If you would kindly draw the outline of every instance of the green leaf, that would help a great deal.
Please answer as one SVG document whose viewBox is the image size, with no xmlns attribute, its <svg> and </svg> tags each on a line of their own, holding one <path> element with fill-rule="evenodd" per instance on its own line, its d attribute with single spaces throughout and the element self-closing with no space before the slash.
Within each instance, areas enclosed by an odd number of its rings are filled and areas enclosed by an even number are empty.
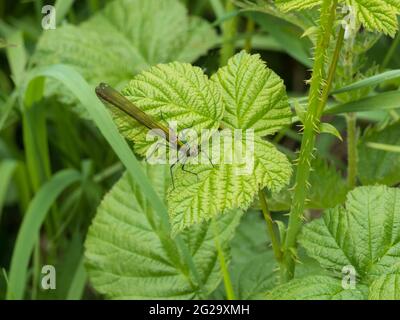
<svg viewBox="0 0 400 320">
<path fill-rule="evenodd" d="M 332 125 L 328 123 L 320 123 L 320 129 L 319 127 L 320 133 L 325 133 L 330 134 L 334 136 L 340 140 L 341 141 L 343 141 L 343 139 L 340 133 L 337 129 L 337 128 Z"/>
<path fill-rule="evenodd" d="M 300 28 L 293 25 L 294 21 L 296 18 L 291 15 L 288 17 L 286 16 L 290 14 L 285 13 L 283 17 L 276 17 L 273 15 L 280 11 L 274 9 L 266 15 L 260 12 L 251 12 L 247 14 L 250 18 L 255 20 L 259 24 L 263 31 L 268 32 L 275 41 L 281 46 L 283 51 L 307 67 L 312 67 L 312 61 L 309 48 L 312 44 L 308 39 L 301 37 L 303 33 L 303 28 Z M 257 9 L 258 11 L 263 10 L 264 7 Z M 304 28 L 309 28 L 307 22 Z M 313 19 L 305 19 L 309 21 Z M 285 20 L 281 18 L 286 18 Z"/>
<path fill-rule="evenodd" d="M 326 276 L 310 276 L 299 279 L 295 279 L 285 284 L 277 287 L 266 295 L 268 300 L 363 300 L 366 298 L 363 290 L 357 289 L 345 289 L 342 287 L 341 280 L 336 279 Z"/>
<path fill-rule="evenodd" d="M 291 166 L 285 155 L 280 152 L 270 143 L 254 137 L 254 152 L 243 157 L 237 156 L 235 152 L 241 152 L 249 146 L 243 137 L 242 144 L 239 139 L 228 145 L 230 149 L 225 149 L 226 142 L 232 135 L 231 130 L 224 130 L 221 134 L 220 144 L 213 144 L 212 155 L 221 150 L 216 162 L 212 156 L 214 165 L 208 164 L 185 164 L 185 170 L 179 169 L 175 174 L 175 185 L 169 193 L 168 200 L 171 223 L 173 232 L 178 232 L 189 226 L 207 220 L 236 208 L 247 209 L 250 205 L 259 189 L 266 187 L 273 192 L 278 192 L 288 183 L 292 172 Z M 231 164 L 226 162 L 226 157 L 233 153 Z"/>
<path fill-rule="evenodd" d="M 223 120 L 224 125 L 230 128 L 245 129 L 254 129 L 256 135 L 263 136 L 274 133 L 283 127 L 291 123 L 291 112 L 285 87 L 283 81 L 273 71 L 266 67 L 265 62 L 262 61 L 259 55 L 251 55 L 243 51 L 229 60 L 227 66 L 220 69 L 212 78 L 218 85 L 222 91 L 225 104 L 225 114 Z"/>
<path fill-rule="evenodd" d="M 0 163 L 0 178 L 1 176 L 0 185 L 0 221 L 1 223 L 2 212 L 3 208 L 10 185 L 13 175 L 17 167 L 17 162 L 13 160 L 5 160 Z"/>
<path fill-rule="evenodd" d="M 27 278 L 28 264 L 41 227 L 51 206 L 52 206 L 57 198 L 66 188 L 79 181 L 81 177 L 79 172 L 71 169 L 62 171 L 53 176 L 39 191 L 35 196 L 30 204 L 28 209 L 24 216 L 24 218 L 18 234 L 12 257 L 9 275 L 9 281 L 7 295 L 7 299 L 14 299 L 18 300 L 23 299 Z"/>
<path fill-rule="evenodd" d="M 397 15 L 400 13 L 400 3 L 395 0 L 355 0 L 351 3 L 354 7 L 358 21 L 362 23 L 367 30 L 382 32 L 393 37 L 398 29 Z M 296 10 L 303 10 L 312 8 L 320 4 L 321 0 L 278 0 L 276 2 L 279 8 L 285 12 Z M 346 1 L 340 1 L 344 3 Z"/>
<path fill-rule="evenodd" d="M 286 11 L 299 10 L 303 10 L 312 8 L 318 5 L 320 5 L 321 1 L 322 0 L 278 0 L 276 1 L 275 1 L 278 7 L 283 11 L 288 12 Z"/>
<path fill-rule="evenodd" d="M 369 292 L 369 300 L 400 300 L 400 290 L 398 289 L 400 286 L 400 273 L 396 273 L 390 274 L 383 275 L 374 281 L 371 286 Z"/>
<path fill-rule="evenodd" d="M 273 287 L 276 281 L 276 274 L 277 266 L 270 246 L 270 242 L 267 236 L 266 223 L 259 212 L 250 211 L 243 216 L 240 224 L 232 241 L 232 260 L 230 268 L 237 299 L 245 300 L 260 298 L 262 294 Z"/>
<path fill-rule="evenodd" d="M 393 186 L 400 182 L 400 154 L 371 148 L 367 145 L 370 143 L 379 143 L 388 144 L 399 147 L 400 145 L 400 123 L 396 123 L 381 129 L 371 129 L 360 139 L 358 147 L 359 157 L 359 178 L 364 185 L 376 184 L 377 183 Z"/>
<path fill-rule="evenodd" d="M 33 61 L 40 66 L 63 63 L 74 66 L 90 84 L 96 85 L 100 82 L 106 82 L 114 86 L 126 83 L 134 74 L 155 64 L 181 60 L 185 62 L 192 62 L 205 53 L 216 44 L 218 39 L 215 32 L 208 23 L 199 18 L 189 18 L 184 6 L 176 0 L 119 0 L 109 3 L 104 9 L 87 21 L 78 26 L 64 25 L 54 30 L 45 31 L 39 41 Z M 49 93 L 59 93 L 65 97 L 65 93 L 58 86 Z M 73 101 L 64 97 L 67 102 Z"/>
<path fill-rule="evenodd" d="M 310 184 L 311 186 L 308 193 L 306 207 L 309 209 L 320 210 L 334 207 L 344 202 L 348 191 L 347 183 L 343 178 L 341 172 L 328 162 L 320 158 L 316 158 L 312 163 L 313 170 L 310 175 Z M 275 193 L 268 201 L 270 205 L 270 209 L 273 211 L 289 211 L 293 192 L 285 189 L 279 193 Z M 335 189 L 335 193 L 331 191 Z"/>
<path fill-rule="evenodd" d="M 200 138 L 203 129 L 211 129 L 215 131 L 218 127 L 223 115 L 222 96 L 216 84 L 209 80 L 200 68 L 194 67 L 189 64 L 175 62 L 168 64 L 156 66 L 136 76 L 122 93 L 137 106 L 158 121 L 169 127 L 168 122 L 175 121 L 177 125 L 176 132 L 189 128 L 194 129 Z M 143 125 L 116 108 L 112 108 L 114 119 L 123 135 L 128 139 L 135 142 L 135 150 L 140 154 L 145 155 L 148 148 L 155 143 L 146 139 L 148 131 Z"/>
<path fill-rule="evenodd" d="M 398 25 L 397 16 L 400 10 L 400 4 L 398 1 L 384 0 L 355 0 L 354 3 L 357 15 L 358 20 L 362 23 L 367 30 L 371 31 L 375 31 L 382 32 L 389 35 L 393 37 L 398 29 Z"/>
<path fill-rule="evenodd" d="M 305 226 L 300 237 L 300 242 L 307 252 L 309 256 L 317 260 L 324 268 L 340 273 L 344 266 L 353 266 L 362 282 L 368 284 L 379 276 L 392 273 L 400 265 L 400 190 L 383 186 L 374 187 L 359 187 L 349 193 L 344 207 L 339 206 L 324 213 L 322 218 L 312 222 Z"/>
<path fill-rule="evenodd" d="M 374 86 L 382 83 L 389 80 L 392 80 L 400 78 L 400 70 L 390 70 L 361 80 L 336 90 L 331 94 L 337 94 L 352 91 Z"/>
<path fill-rule="evenodd" d="M 88 271 L 91 282 L 98 292 L 115 299 L 194 299 L 200 297 L 199 285 L 192 281 L 187 267 L 182 260 L 182 254 L 168 234 L 163 233 L 159 226 L 160 222 L 151 202 L 145 199 L 140 187 L 133 187 L 129 175 L 122 177 L 104 199 L 89 230 L 85 246 Z M 208 294 L 215 290 L 221 279 L 213 229 L 206 223 L 195 226 L 180 235 L 187 246 L 199 274 L 199 278 L 204 290 L 203 294 Z M 225 256 L 229 256 L 229 244 L 241 216 L 241 212 L 232 212 L 216 220 L 218 227 L 221 232 L 219 236 Z M 146 165 L 145 169 L 160 197 L 165 198 L 166 190 L 169 184 L 169 170 L 167 166 L 150 166 Z"/>
<path fill-rule="evenodd" d="M 370 111 L 385 110 L 398 109 L 399 105 L 400 91 L 391 91 L 387 92 L 380 93 L 364 98 L 358 100 L 332 106 L 325 109 L 324 114 L 335 114 L 333 115 L 349 113 Z"/>
<path fill-rule="evenodd" d="M 267 250 L 261 254 L 252 258 L 243 265 L 237 271 L 238 275 L 235 284 L 234 282 L 237 292 L 237 298 L 241 300 L 260 300 L 265 294 L 265 292 L 273 288 L 277 282 L 276 275 L 277 267 L 272 250 Z"/>
</svg>

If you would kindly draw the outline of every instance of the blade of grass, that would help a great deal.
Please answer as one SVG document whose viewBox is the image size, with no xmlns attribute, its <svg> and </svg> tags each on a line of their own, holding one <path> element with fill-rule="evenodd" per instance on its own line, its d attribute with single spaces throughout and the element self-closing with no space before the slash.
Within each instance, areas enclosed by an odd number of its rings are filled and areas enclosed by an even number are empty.
<svg viewBox="0 0 400 320">
<path fill-rule="evenodd" d="M 17 91 L 14 91 L 8 98 L 3 107 L 3 110 L 0 119 L 0 132 L 1 132 L 8 119 L 9 115 L 10 115 L 12 110 L 16 103 L 17 97 Z"/>
<path fill-rule="evenodd" d="M 13 80 L 16 86 L 20 85 L 21 83 L 27 62 L 27 55 L 24 43 L 24 40 L 22 31 L 17 31 L 10 33 L 7 37 L 7 43 L 10 44 L 6 49 L 6 53 L 10 68 Z"/>
<path fill-rule="evenodd" d="M 70 287 L 68 291 L 66 299 L 69 300 L 80 300 L 82 296 L 85 286 L 87 279 L 86 270 L 85 272 L 84 263 L 84 259 L 83 256 L 76 270 Z"/>
<path fill-rule="evenodd" d="M 334 115 L 347 113 L 358 112 L 372 111 L 381 110 L 388 110 L 400 108 L 400 91 L 393 91 L 389 92 L 381 93 L 368 97 L 359 100 L 337 105 L 327 108 L 324 112 L 324 114 L 330 114 Z"/>
<path fill-rule="evenodd" d="M 394 145 L 383 144 L 379 143 L 370 142 L 366 144 L 369 148 L 371 148 L 375 149 L 389 152 L 400 153 L 400 146 Z"/>
<path fill-rule="evenodd" d="M 26 284 L 29 261 L 41 227 L 50 208 L 61 193 L 68 187 L 81 179 L 80 173 L 75 170 L 68 169 L 60 172 L 53 176 L 40 190 L 35 196 L 29 206 L 28 210 L 25 215 L 18 234 L 12 257 L 9 274 L 9 284 L 6 297 L 8 299 L 14 299 L 18 300 L 23 299 Z"/>
<path fill-rule="evenodd" d="M 57 16 L 57 25 L 58 25 L 62 22 L 64 18 L 68 13 L 70 9 L 73 5 L 75 0 L 57 0 L 55 4 L 55 8 Z"/>
<path fill-rule="evenodd" d="M 390 70 L 361 80 L 353 83 L 349 85 L 334 91 L 330 94 L 335 94 L 347 92 L 377 85 L 385 81 L 391 80 L 395 79 L 400 78 L 400 70 Z"/>
<path fill-rule="evenodd" d="M 17 162 L 13 160 L 6 160 L 0 163 L 0 178 L 1 176 L 0 183 L 0 223 L 1 221 L 2 214 L 2 210 L 4 203 L 9 187 L 10 183 L 16 168 L 17 168 Z"/>
<path fill-rule="evenodd" d="M 214 12 L 217 19 L 218 20 L 222 18 L 225 14 L 225 9 L 221 1 L 222 0 L 209 0 L 212 8 Z"/>
</svg>

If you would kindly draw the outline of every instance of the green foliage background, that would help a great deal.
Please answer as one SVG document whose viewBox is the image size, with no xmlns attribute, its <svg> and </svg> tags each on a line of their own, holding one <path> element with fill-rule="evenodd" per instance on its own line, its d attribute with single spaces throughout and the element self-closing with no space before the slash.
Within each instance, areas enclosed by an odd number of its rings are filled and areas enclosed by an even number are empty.
<svg viewBox="0 0 400 320">
<path fill-rule="evenodd" d="M 0 1 L 0 270 L 0 299 L 338 299 L 400 299 L 400 109 L 400 55 L 398 25 L 400 6 L 397 1 L 375 0 L 338 1 L 331 33 L 318 27 L 329 23 L 319 14 L 328 1 L 265 0 L 117 0 L 53 1 L 57 14 L 57 30 L 42 30 L 44 0 L 18 2 Z M 255 167 L 250 175 L 238 178 L 233 173 L 240 165 L 187 165 L 198 177 L 175 167 L 173 188 L 169 166 L 150 166 L 142 160 L 149 146 L 142 126 L 114 108 L 104 106 L 93 93 L 99 82 L 108 82 L 159 122 L 177 120 L 181 129 L 191 127 L 199 132 L 206 128 L 215 132 L 222 128 L 254 129 L 256 134 Z M 306 197 L 299 221 L 303 226 L 298 238 L 299 247 L 283 248 L 288 236 L 288 216 L 298 198 L 296 187 L 302 168 L 296 161 L 312 110 L 312 94 L 318 94 L 317 105 L 327 81 L 331 86 L 321 122 L 311 122 L 317 139 L 308 162 L 312 169 L 304 191 Z M 355 11 L 355 25 L 347 25 L 332 82 L 326 79 L 347 11 L 342 8 L 349 3 Z M 41 289 L 42 265 L 54 265 L 57 271 L 57 290 Z M 342 268 L 351 265 L 356 273 L 356 288 L 344 289 Z M 280 272 L 285 267 L 285 254 L 296 264 L 294 280 L 286 282 Z M 309 80 L 313 69 L 314 89 L 309 96 Z M 324 34 L 329 41 L 322 47 Z M 317 74 L 318 56 L 321 64 Z"/>
</svg>

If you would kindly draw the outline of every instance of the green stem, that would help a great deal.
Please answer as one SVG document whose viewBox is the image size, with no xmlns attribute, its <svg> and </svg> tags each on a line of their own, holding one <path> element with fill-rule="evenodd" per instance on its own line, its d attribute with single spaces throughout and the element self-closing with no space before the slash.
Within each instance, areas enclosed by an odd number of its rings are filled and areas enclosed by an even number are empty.
<svg viewBox="0 0 400 320">
<path fill-rule="evenodd" d="M 246 32 L 246 39 L 244 48 L 249 54 L 252 50 L 252 36 L 255 29 L 255 25 L 254 21 L 250 18 L 247 19 Z"/>
<path fill-rule="evenodd" d="M 282 255 L 279 238 L 276 233 L 274 229 L 273 222 L 271 215 L 269 211 L 266 199 L 263 190 L 259 190 L 259 194 L 260 204 L 264 217 L 265 221 L 266 221 L 267 229 L 268 234 L 271 240 L 272 247 L 276 261 L 279 263 L 281 262 Z"/>
<path fill-rule="evenodd" d="M 347 140 L 348 162 L 348 167 L 347 178 L 348 186 L 351 190 L 356 186 L 358 154 L 357 149 L 357 119 L 355 113 L 350 113 L 346 116 L 347 128 Z"/>
<path fill-rule="evenodd" d="M 220 66 L 226 65 L 229 59 L 234 55 L 235 51 L 235 39 L 237 31 L 237 17 L 233 17 L 223 23 L 222 28 L 223 39 L 223 43 L 220 54 Z M 232 12 L 236 8 L 231 0 L 226 0 L 226 13 Z"/>
<path fill-rule="evenodd" d="M 220 231 L 219 230 L 217 221 L 213 218 L 211 223 L 213 228 L 215 244 L 217 249 L 219 261 L 223 277 L 224 284 L 227 297 L 228 300 L 235 300 L 235 297 L 231 279 L 230 276 L 227 263 L 224 255 L 222 247 L 219 240 Z"/>
<path fill-rule="evenodd" d="M 337 0 L 324 0 L 322 4 L 320 18 L 321 24 L 319 30 L 309 96 L 309 104 L 306 117 L 305 116 L 304 131 L 300 152 L 294 188 L 294 193 L 285 242 L 283 248 L 283 263 L 281 267 L 281 281 L 286 282 L 293 278 L 295 267 L 295 253 L 297 241 L 297 237 L 301 229 L 303 216 L 308 189 L 308 183 L 317 133 L 319 129 L 319 124 L 326 101 L 331 83 L 325 83 L 324 75 L 326 56 L 328 52 L 332 31 L 334 25 L 336 13 Z M 338 41 L 335 49 L 335 53 L 331 65 L 330 72 L 335 69 L 332 65 L 337 63 L 336 53 L 339 54 L 344 37 L 338 37 Z M 333 76 L 328 75 L 327 80 L 332 81 Z"/>
<path fill-rule="evenodd" d="M 400 32 L 398 32 L 389 49 L 386 54 L 381 66 L 381 70 L 384 70 L 387 66 L 391 60 L 400 42 Z"/>
</svg>

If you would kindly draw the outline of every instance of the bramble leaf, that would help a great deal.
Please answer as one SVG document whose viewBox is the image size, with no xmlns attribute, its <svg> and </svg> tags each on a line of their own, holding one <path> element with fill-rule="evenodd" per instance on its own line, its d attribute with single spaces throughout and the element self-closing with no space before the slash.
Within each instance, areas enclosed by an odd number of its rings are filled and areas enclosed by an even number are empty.
<svg viewBox="0 0 400 320">
<path fill-rule="evenodd" d="M 345 289 L 342 287 L 341 280 L 332 278 L 328 276 L 310 276 L 293 280 L 283 285 L 277 287 L 267 294 L 267 299 L 270 300 L 364 300 L 366 297 L 365 288 L 359 289 Z"/>
<path fill-rule="evenodd" d="M 270 242 L 267 236 L 266 226 L 264 221 L 259 212 L 249 211 L 243 217 L 232 241 L 232 249 L 231 251 L 232 259 L 230 267 L 230 272 L 237 299 L 245 300 L 261 298 L 266 291 L 274 287 L 276 283 L 277 265 L 271 249 Z"/>
<path fill-rule="evenodd" d="M 349 192 L 345 206 L 338 206 L 325 212 L 322 218 L 315 220 L 304 227 L 298 240 L 309 256 L 319 262 L 322 267 L 333 272 L 334 276 L 343 275 L 344 267 L 354 269 L 353 289 L 351 285 L 344 290 L 340 280 L 329 276 L 318 277 L 314 276 L 297 279 L 276 288 L 267 297 L 271 299 L 360 299 L 366 298 L 373 299 L 392 299 L 400 296 L 399 280 L 397 276 L 400 269 L 400 190 L 383 186 L 359 187 Z"/>
<path fill-rule="evenodd" d="M 225 105 L 225 114 L 223 120 L 224 125 L 230 128 L 243 129 L 254 129 L 256 135 L 263 136 L 274 133 L 283 127 L 291 123 L 291 112 L 283 80 L 270 69 L 266 67 L 265 63 L 261 60 L 259 55 L 251 55 L 243 51 L 229 60 L 227 66 L 220 69 L 212 78 L 219 86 L 223 94 Z"/>
<path fill-rule="evenodd" d="M 312 163 L 313 170 L 310 175 L 310 184 L 311 186 L 308 193 L 306 207 L 310 209 L 318 210 L 332 208 L 345 201 L 348 190 L 346 181 L 344 180 L 340 171 L 327 161 L 317 157 Z M 290 192 L 287 188 L 278 193 L 272 194 L 272 197 L 267 200 L 272 211 L 289 211 L 292 200 L 292 189 Z M 331 191 L 335 189 L 335 193 Z M 324 183 L 320 184 L 322 180 Z"/>
<path fill-rule="evenodd" d="M 72 65 L 81 73 L 90 84 L 95 85 L 101 82 L 106 82 L 113 86 L 122 86 L 138 72 L 158 63 L 166 63 L 174 61 L 192 62 L 205 53 L 219 41 L 215 31 L 209 23 L 199 18 L 188 18 L 186 8 L 177 0 L 118 0 L 110 3 L 101 11 L 87 21 L 78 26 L 66 24 L 54 30 L 45 31 L 39 41 L 32 61 L 40 66 L 60 63 Z M 71 97 L 65 98 L 65 91 L 58 87 L 53 87 L 50 93 L 60 94 L 66 102 L 75 102 Z"/>
<path fill-rule="evenodd" d="M 373 277 L 391 272 L 395 265 L 400 263 L 400 190 L 381 186 L 374 187 L 360 187 L 349 193 L 345 207 L 339 206 L 324 213 L 323 217 L 305 226 L 299 241 L 310 256 L 318 260 L 323 267 L 340 273 L 344 266 L 351 265 L 356 269 L 358 276 L 366 281 Z"/>
<path fill-rule="evenodd" d="M 397 16 L 400 12 L 400 2 L 391 0 L 356 0 L 354 1 L 357 17 L 367 30 L 371 31 L 375 31 L 382 32 L 389 35 L 393 37 L 398 29 L 398 25 Z"/>
<path fill-rule="evenodd" d="M 243 139 L 243 145 L 239 140 L 227 145 L 233 149 L 225 150 L 224 140 L 232 134 L 228 129 L 225 138 L 222 132 L 221 147 L 217 144 L 212 144 L 212 155 L 222 149 L 216 162 L 212 159 L 214 165 L 208 164 L 202 160 L 202 164 L 189 164 L 185 166 L 185 170 L 179 169 L 175 174 L 175 186 L 172 187 L 168 197 L 169 210 L 173 232 L 178 232 L 194 224 L 207 220 L 224 213 L 234 208 L 247 209 L 250 205 L 259 189 L 266 187 L 273 192 L 278 191 L 288 183 L 292 172 L 291 166 L 285 155 L 280 152 L 270 143 L 255 137 L 254 142 L 254 150 L 242 157 L 238 156 L 232 158 L 232 162 L 225 161 L 228 154 L 234 154 L 238 150 L 245 150 L 249 145 Z"/>
<path fill-rule="evenodd" d="M 354 0 L 352 3 L 354 11 L 358 21 L 363 24 L 366 29 L 370 31 L 375 31 L 382 32 L 393 37 L 398 29 L 398 25 L 397 16 L 400 12 L 400 2 L 396 0 Z M 302 10 L 309 9 L 321 4 L 321 0 L 277 0 L 276 3 L 281 10 L 285 12 L 296 10 Z M 343 3 L 347 3 L 343 0 L 339 1 Z"/>
<path fill-rule="evenodd" d="M 280 9 L 285 12 L 295 10 L 303 10 L 312 8 L 318 5 L 320 5 L 321 1 L 322 0 L 276 0 L 275 2 Z"/>
<path fill-rule="evenodd" d="M 199 298 L 199 286 L 192 282 L 187 265 L 183 263 L 182 255 L 175 242 L 171 237 L 160 229 L 160 223 L 157 213 L 152 209 L 152 204 L 145 200 L 139 187 L 134 187 L 129 175 L 124 175 L 104 198 L 90 227 L 85 246 L 85 253 L 90 281 L 97 291 L 115 299 L 194 299 Z M 221 277 L 215 244 L 213 228 L 209 228 L 209 224 L 205 223 L 197 225 L 181 234 L 182 240 L 186 245 L 196 267 L 202 284 L 206 294 L 212 293 L 219 284 Z M 219 225 L 220 235 L 220 242 L 223 246 L 224 254 L 229 257 L 229 244 L 242 213 L 235 211 L 222 216 L 216 220 Z M 165 193 L 169 183 L 169 171 L 167 166 L 145 166 L 148 175 L 160 196 L 165 199 Z"/>
<path fill-rule="evenodd" d="M 369 300 L 400 300 L 400 290 L 398 289 L 400 286 L 400 273 L 395 273 L 391 274 L 387 274 L 383 275 L 374 281 L 370 287 L 369 296 Z"/>
<path fill-rule="evenodd" d="M 217 130 L 223 115 L 222 96 L 218 88 L 203 72 L 200 68 L 192 66 L 190 64 L 174 62 L 169 64 L 155 66 L 139 74 L 131 81 L 122 93 L 138 107 L 159 122 L 170 128 L 170 122 L 176 122 L 176 132 L 180 133 L 183 129 L 191 128 L 200 137 L 203 129 Z M 155 143 L 151 140 L 147 141 L 146 136 L 148 130 L 131 117 L 113 107 L 114 119 L 123 135 L 128 139 L 134 142 L 135 151 L 144 156 L 149 147 Z"/>
</svg>

